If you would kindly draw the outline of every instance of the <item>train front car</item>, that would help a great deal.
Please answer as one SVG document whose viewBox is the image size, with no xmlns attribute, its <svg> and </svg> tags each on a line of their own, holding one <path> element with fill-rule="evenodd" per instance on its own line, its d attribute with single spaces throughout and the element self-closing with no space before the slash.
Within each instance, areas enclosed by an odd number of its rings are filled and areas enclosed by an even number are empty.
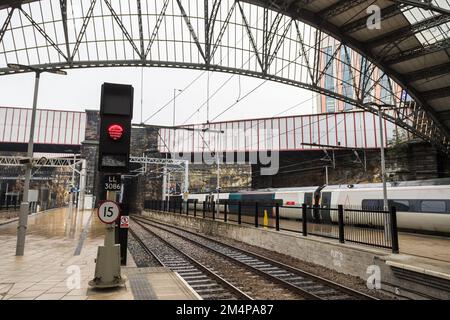
<svg viewBox="0 0 450 320">
<path fill-rule="evenodd" d="M 399 185 L 395 186 L 388 186 L 387 190 L 389 207 L 396 206 L 397 216 L 397 224 L 399 228 L 408 231 L 414 231 L 432 233 L 443 233 L 450 234 L 450 185 L 424 185 L 406 186 Z M 382 188 L 379 184 L 371 185 L 367 185 L 362 188 L 333 190 L 337 202 L 352 207 L 360 207 L 363 211 L 378 210 L 383 209 Z M 373 224 L 374 222 L 367 219 L 363 220 L 359 217 L 358 223 Z M 344 217 L 347 222 L 354 223 L 351 215 L 347 214 Z M 333 217 L 333 221 L 337 221 L 337 217 Z"/>
<path fill-rule="evenodd" d="M 241 214 L 244 215 L 254 216 L 256 211 L 256 204 L 258 204 L 258 215 L 263 218 L 265 210 L 270 216 L 274 216 L 275 193 L 270 191 L 247 191 L 243 192 L 230 193 L 229 196 L 230 203 L 229 208 L 229 213 L 237 214 L 239 206 L 238 203 L 241 202 Z"/>
</svg>

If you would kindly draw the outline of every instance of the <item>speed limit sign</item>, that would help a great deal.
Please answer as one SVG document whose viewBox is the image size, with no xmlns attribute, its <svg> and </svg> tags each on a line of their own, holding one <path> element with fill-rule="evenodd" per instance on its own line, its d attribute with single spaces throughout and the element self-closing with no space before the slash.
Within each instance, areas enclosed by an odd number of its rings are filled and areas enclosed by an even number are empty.
<svg viewBox="0 0 450 320">
<path fill-rule="evenodd" d="M 106 224 L 111 224 L 113 223 L 119 218 L 120 214 L 120 208 L 118 204 L 116 202 L 112 201 L 105 201 L 100 204 L 98 212 L 98 216 L 101 221 Z"/>
</svg>

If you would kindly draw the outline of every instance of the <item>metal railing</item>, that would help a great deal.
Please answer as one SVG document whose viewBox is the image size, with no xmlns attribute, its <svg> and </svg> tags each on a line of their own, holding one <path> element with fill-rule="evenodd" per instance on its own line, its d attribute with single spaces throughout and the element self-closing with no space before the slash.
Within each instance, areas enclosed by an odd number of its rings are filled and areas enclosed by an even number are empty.
<svg viewBox="0 0 450 320">
<path fill-rule="evenodd" d="M 247 201 L 219 200 L 219 211 L 215 202 L 200 202 L 196 200 L 178 201 L 146 200 L 144 204 L 144 209 L 170 212 L 207 219 L 217 220 L 236 223 L 240 225 L 251 225 L 257 228 L 264 228 L 299 233 L 305 236 L 311 235 L 333 239 L 342 243 L 346 242 L 382 248 L 389 249 L 394 253 L 399 253 L 398 232 L 397 226 L 396 207 L 391 207 L 388 211 L 377 208 L 367 208 L 345 207 L 341 205 L 337 207 L 309 206 L 304 203 L 301 207 L 284 205 L 279 201 L 268 202 L 264 201 L 251 202 Z"/>
<path fill-rule="evenodd" d="M 6 197 L 2 196 L 0 198 L 0 210 L 18 210 L 20 207 L 20 201 L 19 197 L 15 196 L 10 196 Z"/>
</svg>

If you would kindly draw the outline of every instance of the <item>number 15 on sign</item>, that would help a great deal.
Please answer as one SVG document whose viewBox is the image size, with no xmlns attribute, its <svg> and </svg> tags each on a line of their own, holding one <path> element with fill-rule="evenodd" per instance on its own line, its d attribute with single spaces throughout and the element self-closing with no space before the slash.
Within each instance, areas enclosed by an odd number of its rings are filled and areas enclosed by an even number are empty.
<svg viewBox="0 0 450 320">
<path fill-rule="evenodd" d="M 98 216 L 101 221 L 106 224 L 111 224 L 113 223 L 119 218 L 120 214 L 120 208 L 118 204 L 116 202 L 112 201 L 105 201 L 100 204 L 98 212 Z"/>
</svg>

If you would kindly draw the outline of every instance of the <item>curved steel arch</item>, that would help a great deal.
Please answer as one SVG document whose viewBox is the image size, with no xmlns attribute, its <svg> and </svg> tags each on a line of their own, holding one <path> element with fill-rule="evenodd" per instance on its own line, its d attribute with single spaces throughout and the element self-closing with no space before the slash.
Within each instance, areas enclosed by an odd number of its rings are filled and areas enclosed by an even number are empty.
<svg viewBox="0 0 450 320">
<path fill-rule="evenodd" d="M 381 69 L 374 59 L 369 60 L 358 51 L 371 58 L 369 52 L 341 33 L 325 20 L 318 21 L 316 16 L 306 10 L 293 9 L 294 1 L 245 1 L 223 0 L 208 1 L 166 0 L 162 1 L 140 0 L 117 1 L 105 0 L 86 0 L 73 3 L 62 0 L 46 0 L 9 7 L 0 11 L 0 76 L 24 71 L 8 69 L 6 63 L 20 63 L 42 69 L 51 68 L 69 69 L 73 68 L 137 66 L 187 68 L 234 73 L 275 81 L 315 91 L 324 95 L 320 102 L 329 109 L 346 111 L 354 106 L 373 112 L 378 112 L 377 104 L 390 105 L 396 112 L 394 117 L 383 111 L 383 117 L 423 139 L 434 143 L 445 150 L 449 149 L 449 134 L 411 88 L 399 85 L 401 79 L 394 71 L 387 68 Z M 407 93 L 412 93 L 418 103 L 412 100 Z"/>
</svg>

